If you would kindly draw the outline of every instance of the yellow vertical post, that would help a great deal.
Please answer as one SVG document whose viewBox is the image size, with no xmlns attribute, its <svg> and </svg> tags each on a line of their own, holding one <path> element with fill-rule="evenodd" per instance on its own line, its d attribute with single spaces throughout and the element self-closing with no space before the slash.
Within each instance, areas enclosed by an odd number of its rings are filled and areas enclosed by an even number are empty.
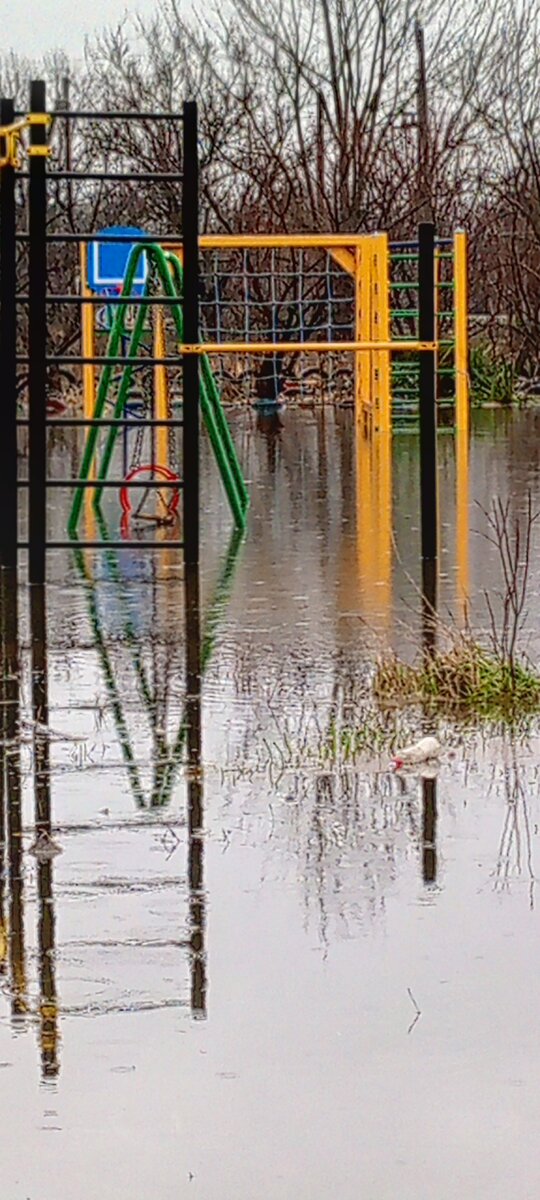
<svg viewBox="0 0 540 1200">
<path fill-rule="evenodd" d="M 388 236 L 385 232 L 373 238 L 373 318 L 372 333 L 374 340 L 389 342 L 390 332 L 389 284 L 389 259 Z M 375 423 L 378 431 L 387 434 L 391 429 L 391 395 L 390 372 L 390 351 L 376 351 L 374 355 L 374 373 L 376 380 L 376 400 Z"/>
<path fill-rule="evenodd" d="M 370 265 L 369 254 L 370 240 L 367 236 L 361 243 L 355 247 L 355 340 L 360 342 L 370 340 Z M 371 353 L 367 351 L 355 352 L 355 415 L 357 429 L 364 429 L 366 410 L 371 402 Z"/>
<path fill-rule="evenodd" d="M 370 288 L 370 314 L 369 337 L 372 342 L 380 340 L 379 325 L 379 293 L 378 270 L 377 237 L 373 236 L 369 238 Z M 370 354 L 371 378 L 371 385 L 370 432 L 372 432 L 378 419 L 380 400 L 379 371 L 379 353 L 375 351 Z"/>
<path fill-rule="evenodd" d="M 92 359 L 96 357 L 95 325 L 96 321 L 96 305 L 83 302 L 81 319 L 82 323 L 81 332 L 82 354 L 83 358 Z M 93 362 L 84 363 L 82 368 L 83 382 L 83 414 L 86 419 L 94 418 L 96 395 L 96 369 Z M 86 487 L 84 502 L 85 525 L 87 540 L 95 540 L 95 512 L 93 506 L 93 489 Z M 86 243 L 80 243 L 80 252 L 79 257 L 80 265 L 81 297 L 92 297 L 93 295 L 87 284 L 88 270 L 88 248 Z M 88 475 L 88 480 L 95 478 L 95 466 L 92 462 Z M 86 440 L 90 428 L 86 428 L 83 434 Z"/>
<path fill-rule="evenodd" d="M 454 330 L 455 352 L 455 423 L 456 431 L 468 431 L 469 423 L 469 387 L 468 364 L 468 307 L 467 284 L 467 244 L 466 233 L 461 230 L 454 233 Z"/>
<path fill-rule="evenodd" d="M 82 357 L 90 359 L 95 358 L 95 305 L 82 303 L 82 327 L 81 331 L 82 349 Z M 83 367 L 83 410 L 85 418 L 91 419 L 94 415 L 95 403 L 95 367 L 93 363 L 86 363 Z M 87 272 L 88 252 L 86 243 L 80 243 L 80 261 L 81 293 L 83 297 L 91 297 L 92 294 L 87 284 Z"/>
<path fill-rule="evenodd" d="M 158 421 L 166 421 L 169 415 L 168 394 L 166 367 L 162 364 L 155 364 L 154 373 L 155 416 Z M 154 358 L 165 358 L 165 343 L 164 314 L 162 306 L 156 304 L 153 314 L 153 332 Z M 156 431 L 156 449 L 157 465 L 168 467 L 174 466 L 169 461 L 169 431 L 165 426 L 159 426 Z"/>
</svg>

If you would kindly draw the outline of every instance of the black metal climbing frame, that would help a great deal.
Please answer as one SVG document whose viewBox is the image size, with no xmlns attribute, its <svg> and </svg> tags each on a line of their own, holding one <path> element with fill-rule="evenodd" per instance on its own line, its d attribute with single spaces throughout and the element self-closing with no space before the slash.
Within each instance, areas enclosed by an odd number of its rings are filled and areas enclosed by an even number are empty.
<svg viewBox="0 0 540 1200">
<path fill-rule="evenodd" d="M 48 319 L 55 305 L 78 305 L 80 309 L 89 299 L 75 294 L 62 295 L 49 290 L 48 247 L 93 242 L 101 236 L 88 230 L 48 229 L 50 186 L 58 187 L 59 181 L 144 184 L 150 186 L 161 179 L 180 188 L 181 229 L 171 232 L 153 232 L 137 240 L 182 247 L 184 271 L 183 316 L 186 342 L 199 341 L 198 190 L 197 109 L 195 102 L 185 102 L 182 113 L 91 112 L 61 110 L 47 113 L 45 83 L 37 80 L 31 84 L 29 110 L 26 119 L 26 155 L 11 155 L 10 137 L 0 137 L 0 219 L 0 384 L 2 395 L 2 436 L 0 440 L 0 565 L 16 567 L 19 549 L 28 549 L 28 576 L 31 583 L 46 582 L 46 549 L 70 548 L 73 541 L 53 539 L 49 533 L 49 497 L 52 489 L 77 487 L 83 480 L 48 477 L 48 429 L 89 428 L 91 419 L 47 415 L 48 376 L 52 367 L 114 363 L 105 355 L 93 359 L 71 353 L 51 354 Z M 52 122 L 84 122 L 110 123 L 173 122 L 182 125 L 182 172 L 160 172 L 56 169 L 49 155 Z M 186 354 L 182 359 L 183 405 L 182 420 L 141 420 L 142 428 L 183 427 L 183 540 L 133 542 L 128 539 L 106 544 L 115 548 L 180 549 L 187 564 L 199 565 L 199 356 Z M 27 427 L 29 439 L 28 479 L 19 478 L 17 463 L 17 429 Z M 12 99 L 0 100 L 0 127 L 5 129 L 25 115 L 15 112 Z M 18 417 L 18 370 L 28 383 L 28 418 Z M 28 534 L 24 539 L 19 534 L 19 501 L 22 490 L 28 490 Z M 28 292 L 17 290 L 17 261 L 27 253 Z M 147 355 L 133 366 L 179 365 L 181 359 Z M 24 189 L 25 228 L 17 227 L 16 186 Z M 78 547 L 99 548 L 102 542 L 80 540 Z M 121 296 L 109 296 L 106 304 L 127 303 Z M 104 428 L 121 422 L 105 417 L 99 424 Z M 144 488 L 164 486 L 159 480 L 144 481 Z M 118 488 L 125 481 L 118 479 L 109 483 Z M 140 481 L 133 481 L 126 486 L 141 487 Z M 29 169 L 21 169 L 27 157 Z"/>
</svg>

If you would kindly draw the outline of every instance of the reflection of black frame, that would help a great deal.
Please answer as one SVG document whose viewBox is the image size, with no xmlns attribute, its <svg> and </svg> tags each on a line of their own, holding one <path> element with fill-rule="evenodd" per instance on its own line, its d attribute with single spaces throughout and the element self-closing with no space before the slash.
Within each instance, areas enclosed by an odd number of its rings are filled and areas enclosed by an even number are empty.
<svg viewBox="0 0 540 1200">
<path fill-rule="evenodd" d="M 189 835 L 188 862 L 188 873 L 190 905 L 191 1007 L 194 1016 L 205 1017 L 207 988 L 205 939 L 206 917 L 206 905 L 204 887 L 204 853 L 202 755 L 202 714 L 201 691 L 202 674 L 200 604 L 200 582 L 198 565 L 186 565 L 185 578 L 186 645 L 186 702 L 185 717 L 187 736 L 188 831 Z"/>
<path fill-rule="evenodd" d="M 437 846 L 436 842 L 437 820 L 437 781 L 435 777 L 422 779 L 422 867 L 423 881 L 425 885 L 435 884 L 437 880 Z"/>
<path fill-rule="evenodd" d="M 32 653 L 31 664 L 32 690 L 35 826 L 36 836 L 42 835 L 51 836 L 50 746 L 48 732 L 48 679 L 46 611 L 45 588 L 35 584 L 30 591 L 31 640 Z M 55 974 L 55 917 L 53 891 L 53 859 L 37 858 L 37 878 L 39 902 L 39 920 L 38 935 L 40 991 L 40 1034 L 42 1073 L 44 1079 L 55 1078 L 59 1071 L 58 1052 L 58 1010 Z"/>
<path fill-rule="evenodd" d="M 7 924 L 8 932 L 6 949 L 9 966 L 12 1018 L 17 1025 L 24 1022 L 27 1010 L 24 921 L 22 820 L 21 797 L 21 772 L 19 734 L 20 726 L 20 673 L 18 635 L 18 601 L 16 573 L 3 569 L 0 573 L 0 628 L 2 692 L 1 717 L 0 761 L 3 786 L 2 797 L 4 812 L 2 826 L 7 833 L 7 855 L 9 890 L 9 914 Z"/>
</svg>

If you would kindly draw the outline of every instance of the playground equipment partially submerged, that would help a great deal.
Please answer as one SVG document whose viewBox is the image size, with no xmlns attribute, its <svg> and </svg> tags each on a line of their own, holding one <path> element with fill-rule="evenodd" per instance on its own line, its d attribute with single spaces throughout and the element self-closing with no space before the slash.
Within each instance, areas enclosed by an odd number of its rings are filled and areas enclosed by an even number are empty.
<svg viewBox="0 0 540 1200">
<path fill-rule="evenodd" d="M 1 102 L 0 279 L 1 370 L 4 386 L 4 436 L 0 453 L 0 500 L 4 517 L 0 549 L 3 563 L 15 565 L 18 547 L 28 547 L 30 580 L 45 580 L 45 549 L 70 545 L 70 541 L 52 541 L 47 534 L 48 490 L 57 487 L 74 491 L 67 534 L 78 538 L 83 502 L 98 508 L 105 488 L 118 492 L 123 512 L 117 549 L 132 543 L 130 517 L 146 515 L 155 525 L 174 522 L 182 493 L 182 536 L 166 543 L 183 551 L 188 564 L 199 559 L 199 409 L 203 418 L 237 527 L 244 528 L 249 496 L 219 395 L 242 377 L 254 400 L 276 402 L 290 391 L 305 392 L 306 373 L 319 378 L 319 390 L 333 390 L 339 372 L 355 408 L 359 437 L 388 437 L 394 422 L 394 395 L 402 402 L 418 398 L 421 437 L 423 557 L 435 558 L 437 546 L 436 444 L 437 399 L 453 401 L 458 435 L 466 436 L 468 419 L 465 235 L 437 243 L 432 225 L 421 225 L 417 242 L 390 245 L 386 234 L 199 236 L 196 105 L 186 103 L 182 114 L 46 112 L 44 84 L 34 83 L 29 115 L 15 114 L 11 100 Z M 157 176 L 106 170 L 85 173 L 49 168 L 51 121 L 182 120 L 184 172 L 165 176 L 182 190 L 182 233 L 136 233 L 119 287 L 105 302 L 110 313 L 105 350 L 97 350 L 94 313 L 105 301 L 84 281 L 75 295 L 76 265 L 70 294 L 48 291 L 47 252 L 56 245 L 83 255 L 100 241 L 100 234 L 47 228 L 47 181 L 121 179 L 150 186 Z M 85 436 L 77 478 L 49 479 L 47 473 L 47 430 L 52 427 L 79 429 Z M 49 371 L 61 367 L 82 371 L 83 415 L 48 416 Z M 52 354 L 48 346 L 50 308 L 78 304 L 82 314 L 82 354 Z M 16 230 L 14 195 L 16 176 L 28 180 L 28 229 Z M 17 426 L 28 427 L 30 451 L 28 484 L 17 479 Z M 17 366 L 28 368 L 28 416 L 17 414 Z M 28 250 L 29 294 L 17 291 L 17 244 Z M 28 487 L 28 539 L 19 539 L 18 496 Z M 17 312 L 26 307 L 28 316 L 24 353 L 17 353 Z M 132 503 L 132 492 L 145 497 L 152 492 L 158 501 L 148 513 Z M 124 433 L 123 473 L 112 476 L 120 430 Z M 27 130 L 29 170 L 20 172 L 22 140 Z M 139 543 L 149 550 L 164 545 L 158 537 Z M 79 546 L 98 548 L 102 543 L 87 537 Z M 128 434 L 136 444 L 130 455 L 125 448 Z M 106 243 L 123 240 L 107 231 Z"/>
<path fill-rule="evenodd" d="M 347 402 L 355 406 L 358 422 L 367 432 L 386 432 L 418 417 L 418 354 L 397 357 L 390 349 L 352 353 L 341 350 L 316 355 L 310 348 L 313 342 L 399 341 L 418 338 L 418 242 L 390 242 L 386 233 L 371 235 L 203 235 L 199 238 L 201 281 L 201 329 L 204 340 L 221 344 L 236 342 L 234 355 L 223 350 L 213 356 L 214 381 L 225 403 L 247 402 L 264 409 L 280 406 L 291 397 L 307 404 Z M 457 430 L 466 428 L 469 419 L 466 236 L 461 230 L 450 239 L 437 240 L 435 254 L 435 308 L 438 346 L 437 377 L 437 405 L 450 409 L 450 420 Z M 99 327 L 89 304 L 83 314 L 84 354 L 95 358 Z M 253 353 L 252 343 L 302 341 L 303 350 L 289 355 L 281 349 L 262 358 Z M 175 386 L 164 368 L 155 367 L 154 388 L 167 412 Z M 84 409 L 89 416 L 94 410 L 96 387 L 91 369 L 83 379 Z M 163 310 L 154 309 L 154 345 L 163 345 Z M 81 271 L 84 293 L 88 298 L 86 254 L 83 246 Z M 181 246 L 169 250 L 179 262 Z M 246 347 L 239 357 L 238 343 Z"/>
</svg>

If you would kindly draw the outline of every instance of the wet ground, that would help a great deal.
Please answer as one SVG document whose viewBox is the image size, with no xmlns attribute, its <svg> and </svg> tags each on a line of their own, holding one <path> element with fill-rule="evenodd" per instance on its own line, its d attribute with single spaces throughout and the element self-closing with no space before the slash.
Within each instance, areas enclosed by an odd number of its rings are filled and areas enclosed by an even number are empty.
<svg viewBox="0 0 540 1200">
<path fill-rule="evenodd" d="M 45 615 L 35 610 L 32 635 L 28 590 L 19 587 L 20 640 L 5 639 L 3 853 L 0 995 L 1 1195 L 6 1200 L 316 1200 L 424 1200 L 531 1200 L 539 1195 L 539 922 L 536 880 L 540 819 L 537 732 L 520 742 L 494 735 L 450 733 L 455 756 L 444 755 L 436 783 L 410 776 L 400 785 L 375 747 L 356 763 L 323 761 L 321 752 L 337 714 L 359 712 L 367 670 L 382 642 L 413 655 L 419 631 L 417 437 L 406 433 L 395 438 L 392 458 L 369 459 L 354 443 L 351 413 L 285 412 L 277 424 L 235 414 L 234 433 L 253 497 L 246 542 L 230 542 L 229 515 L 211 464 L 205 456 L 204 559 L 201 612 L 203 690 L 186 701 L 183 582 L 174 555 L 143 554 L 52 555 L 46 601 L 46 676 L 35 631 Z M 457 463 L 452 436 L 441 433 L 441 609 L 460 623 L 467 602 L 476 629 L 488 627 L 483 590 L 499 586 L 498 558 L 485 538 L 485 510 L 499 493 L 522 512 L 529 489 L 540 507 L 540 414 L 486 414 L 476 420 L 468 464 Z M 527 629 L 529 652 L 538 657 L 540 637 L 540 558 L 532 557 Z M 45 864 L 30 853 L 36 817 L 63 849 Z M 32 702 L 55 735 L 51 740 L 32 724 Z M 11 738 L 20 690 L 23 738 Z M 65 470 L 70 454 L 59 445 L 56 466 Z M 57 512 L 55 534 L 63 534 L 64 512 Z"/>
</svg>

